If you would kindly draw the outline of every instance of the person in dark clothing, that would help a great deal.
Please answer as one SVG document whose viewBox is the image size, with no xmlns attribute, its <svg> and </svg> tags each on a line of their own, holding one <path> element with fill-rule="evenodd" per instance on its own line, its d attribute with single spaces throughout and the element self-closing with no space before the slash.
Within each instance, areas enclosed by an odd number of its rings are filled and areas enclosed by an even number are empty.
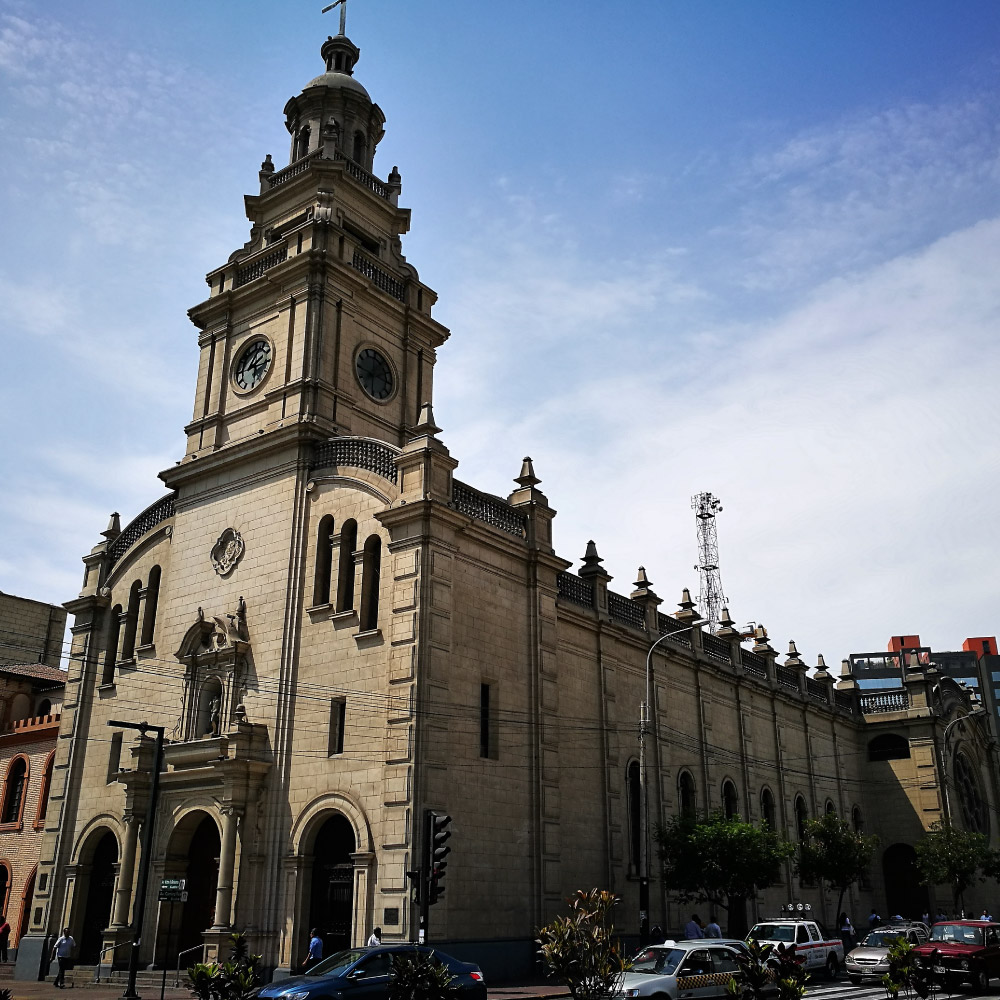
<svg viewBox="0 0 1000 1000">
<path fill-rule="evenodd" d="M 659 925 L 655 925 L 651 928 L 649 940 L 650 945 L 659 945 L 664 943 L 665 939 L 665 935 L 662 929 Z"/>
</svg>

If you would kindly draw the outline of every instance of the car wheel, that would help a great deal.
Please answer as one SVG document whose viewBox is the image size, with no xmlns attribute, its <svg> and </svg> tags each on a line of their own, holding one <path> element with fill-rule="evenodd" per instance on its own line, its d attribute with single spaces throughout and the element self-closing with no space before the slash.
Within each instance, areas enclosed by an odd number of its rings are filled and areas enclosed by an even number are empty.
<svg viewBox="0 0 1000 1000">
<path fill-rule="evenodd" d="M 969 979 L 970 985 L 979 990 L 987 990 L 989 986 L 989 974 L 984 970 L 980 970 L 970 975 Z"/>
<path fill-rule="evenodd" d="M 863 981 L 862 977 L 858 976 L 849 976 L 850 982 L 854 985 L 861 985 Z"/>
<path fill-rule="evenodd" d="M 660 992 L 655 994 L 651 998 L 651 1000 L 671 1000 L 668 994 Z"/>
<path fill-rule="evenodd" d="M 837 978 L 839 971 L 839 963 L 836 954 L 831 954 L 828 958 L 826 965 L 827 976 L 832 980 Z"/>
</svg>

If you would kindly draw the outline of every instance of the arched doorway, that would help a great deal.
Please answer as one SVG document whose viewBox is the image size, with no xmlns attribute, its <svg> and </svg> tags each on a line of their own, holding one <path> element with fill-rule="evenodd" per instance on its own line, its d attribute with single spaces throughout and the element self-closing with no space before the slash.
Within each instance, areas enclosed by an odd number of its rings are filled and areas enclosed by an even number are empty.
<svg viewBox="0 0 1000 1000">
<path fill-rule="evenodd" d="M 319 928 L 324 944 L 324 956 L 351 946 L 352 934 L 354 867 L 351 856 L 356 850 L 356 841 L 353 828 L 345 816 L 338 813 L 326 820 L 317 832 L 313 845 L 313 863 L 307 933 L 313 927 Z"/>
<path fill-rule="evenodd" d="M 883 857 L 883 872 L 885 885 L 887 913 L 899 914 L 906 918 L 920 919 L 921 915 L 930 909 L 928 888 L 919 884 L 920 875 L 917 869 L 917 857 L 915 849 L 909 844 L 896 843 L 885 850 Z"/>
<path fill-rule="evenodd" d="M 178 950 L 183 951 L 202 943 L 202 934 L 214 924 L 216 895 L 221 844 L 218 826 L 210 816 L 204 815 L 191 836 L 187 853 L 186 880 L 187 901 L 183 902 L 178 940 Z"/>
<path fill-rule="evenodd" d="M 118 842 L 112 831 L 106 831 L 94 844 L 89 864 L 90 870 L 86 888 L 86 901 L 82 911 L 83 919 L 80 928 L 78 963 L 85 965 L 97 964 L 100 958 L 104 932 L 110 923 L 115 884 L 115 870 L 118 860 Z"/>
<path fill-rule="evenodd" d="M 22 895 L 20 916 L 17 929 L 17 935 L 13 942 L 14 946 L 18 944 L 21 938 L 27 931 L 33 899 L 37 869 L 37 865 L 32 871 L 27 881 Z"/>
</svg>

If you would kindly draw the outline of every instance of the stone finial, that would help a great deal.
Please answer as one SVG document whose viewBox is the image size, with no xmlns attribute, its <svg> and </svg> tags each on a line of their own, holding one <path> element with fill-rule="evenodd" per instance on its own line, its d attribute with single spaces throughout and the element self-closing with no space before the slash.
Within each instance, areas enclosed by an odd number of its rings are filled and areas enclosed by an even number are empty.
<svg viewBox="0 0 1000 1000">
<path fill-rule="evenodd" d="M 275 173 L 275 168 L 271 154 L 267 154 L 261 165 L 260 170 L 261 173 L 269 175 Z"/>
<path fill-rule="evenodd" d="M 120 516 L 118 512 L 113 512 L 110 517 L 108 525 L 106 529 L 101 534 L 110 542 L 114 541 L 121 533 Z"/>
<path fill-rule="evenodd" d="M 585 554 L 582 560 L 584 568 L 591 569 L 598 568 L 603 559 L 599 555 L 596 548 L 596 544 L 594 540 L 589 540 L 587 544 Z"/>
<path fill-rule="evenodd" d="M 728 607 L 722 607 L 718 625 L 719 626 L 715 634 L 724 637 L 734 636 L 739 634 L 734 621 L 731 617 Z"/>
<path fill-rule="evenodd" d="M 800 657 L 794 640 L 789 640 L 788 657 L 785 662 L 785 666 L 804 666 L 804 664 Z"/>
<path fill-rule="evenodd" d="M 677 603 L 680 610 L 673 616 L 678 620 L 685 622 L 695 621 L 699 616 L 695 603 L 691 598 L 690 592 L 688 588 L 683 588 L 681 600 Z"/>
<path fill-rule="evenodd" d="M 520 475 L 513 480 L 519 485 L 524 488 L 532 488 L 542 481 L 535 476 L 531 457 L 526 456 L 523 460 Z"/>
<path fill-rule="evenodd" d="M 753 634 L 754 642 L 752 649 L 754 653 L 775 652 L 771 646 L 770 647 L 767 630 L 763 624 L 758 624 L 754 630 Z"/>
<path fill-rule="evenodd" d="M 416 426 L 413 429 L 417 436 L 425 436 L 432 437 L 442 430 L 435 424 L 433 414 L 431 402 L 427 401 L 422 404 Z"/>
<path fill-rule="evenodd" d="M 641 565 L 638 569 L 637 577 L 634 586 L 638 589 L 648 589 L 653 586 L 652 582 L 648 578 L 645 568 Z"/>
<path fill-rule="evenodd" d="M 390 184 L 398 186 L 401 185 L 401 175 L 397 166 L 394 165 L 387 179 Z"/>
<path fill-rule="evenodd" d="M 846 658 L 841 661 L 841 671 L 840 675 L 841 679 L 851 679 L 853 675 L 852 674 L 850 660 Z"/>
<path fill-rule="evenodd" d="M 823 654 L 819 653 L 817 657 L 817 670 L 815 675 L 816 679 L 825 680 L 830 679 L 831 676 L 827 668 Z"/>
</svg>

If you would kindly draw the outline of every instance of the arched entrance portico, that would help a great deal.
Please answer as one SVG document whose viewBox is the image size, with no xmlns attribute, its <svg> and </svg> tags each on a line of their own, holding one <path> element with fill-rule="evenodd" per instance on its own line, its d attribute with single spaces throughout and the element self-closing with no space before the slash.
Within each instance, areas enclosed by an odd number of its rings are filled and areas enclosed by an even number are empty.
<svg viewBox="0 0 1000 1000">
<path fill-rule="evenodd" d="M 318 928 L 324 941 L 324 956 L 351 946 L 354 904 L 354 862 L 352 857 L 357 847 L 353 826 L 343 814 L 333 813 L 317 830 L 312 846 L 312 869 L 310 887 L 308 930 L 314 927 Z"/>
<path fill-rule="evenodd" d="M 80 853 L 81 876 L 79 888 L 85 895 L 85 900 L 76 909 L 79 919 L 79 947 L 77 959 L 78 964 L 96 964 L 100 959 L 104 932 L 111 922 L 112 907 L 119 855 L 118 842 L 114 833 L 106 828 L 93 831 Z"/>
<path fill-rule="evenodd" d="M 156 944 L 156 963 L 174 963 L 178 955 L 203 943 L 203 934 L 214 924 L 221 844 L 219 826 L 211 815 L 203 811 L 195 811 L 182 818 L 169 837 L 163 871 L 164 877 L 185 879 L 187 899 L 184 903 L 162 904 Z M 190 964 L 201 959 L 196 951 L 184 957 Z"/>
</svg>

